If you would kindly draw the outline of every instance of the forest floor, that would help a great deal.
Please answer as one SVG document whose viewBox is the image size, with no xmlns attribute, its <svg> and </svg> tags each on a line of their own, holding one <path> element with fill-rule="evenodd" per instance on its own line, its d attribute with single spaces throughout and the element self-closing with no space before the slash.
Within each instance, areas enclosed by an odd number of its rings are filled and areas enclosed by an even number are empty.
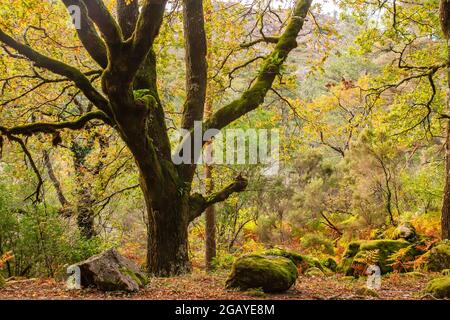
<svg viewBox="0 0 450 320">
<path fill-rule="evenodd" d="M 227 274 L 223 273 L 207 274 L 201 271 L 195 271 L 193 274 L 179 277 L 167 278 L 153 278 L 146 288 L 135 294 L 121 293 L 105 293 L 90 289 L 75 291 L 66 290 L 64 282 L 59 282 L 52 279 L 34 279 L 11 281 L 0 291 L 0 299 L 74 299 L 103 300 L 107 299 L 156 300 L 234 300 L 271 299 L 276 300 L 280 299 L 285 300 L 350 299 L 377 299 L 377 298 L 358 296 L 356 290 L 365 286 L 365 279 L 352 279 L 338 275 L 327 277 L 299 277 L 294 287 L 282 294 L 265 294 L 259 291 L 238 292 L 224 289 L 224 284 Z M 393 274 L 383 277 L 382 288 L 378 291 L 379 299 L 395 300 L 432 299 L 432 297 L 423 295 L 422 291 L 429 280 L 438 276 L 438 274 L 427 274 L 419 275 L 414 274 Z"/>
</svg>

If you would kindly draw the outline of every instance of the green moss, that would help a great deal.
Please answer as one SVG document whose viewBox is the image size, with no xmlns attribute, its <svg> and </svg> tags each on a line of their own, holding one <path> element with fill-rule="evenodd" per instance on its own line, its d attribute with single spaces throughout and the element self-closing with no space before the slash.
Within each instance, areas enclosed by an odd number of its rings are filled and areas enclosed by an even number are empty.
<svg viewBox="0 0 450 320">
<path fill-rule="evenodd" d="M 449 275 L 444 277 L 438 278 L 432 280 L 428 283 L 426 288 L 425 291 L 430 294 L 437 298 L 450 298 L 450 279 Z"/>
<path fill-rule="evenodd" d="M 424 262 L 421 267 L 424 271 L 439 272 L 446 269 L 450 269 L 450 246 L 447 242 L 442 242 L 435 246 L 429 251 L 422 256 L 421 258 Z"/>
<path fill-rule="evenodd" d="M 360 252 L 371 250 L 379 250 L 378 261 L 374 263 L 379 266 L 382 274 L 388 273 L 393 271 L 392 267 L 390 266 L 391 262 L 389 258 L 393 254 L 399 250 L 407 247 L 410 245 L 409 242 L 402 240 L 375 240 L 371 241 L 368 241 L 362 244 L 358 253 L 355 257 L 356 259 L 363 254 Z"/>
<path fill-rule="evenodd" d="M 349 276 L 354 275 L 355 260 L 360 264 L 363 263 L 365 254 L 364 251 L 378 251 L 378 260 L 374 263 L 379 266 L 383 275 L 384 274 L 393 271 L 392 267 L 390 266 L 391 262 L 389 258 L 394 253 L 403 248 L 410 246 L 410 243 L 404 240 L 371 240 L 367 241 L 359 241 L 350 243 L 347 249 L 344 253 L 343 258 L 339 267 L 339 270 Z"/>
<path fill-rule="evenodd" d="M 324 267 L 319 260 L 313 257 L 306 255 L 301 255 L 292 251 L 290 251 L 283 249 L 275 248 L 260 253 L 263 255 L 267 255 L 284 257 L 290 260 L 303 272 L 312 267 L 316 267 L 322 271 L 324 271 Z"/>
<path fill-rule="evenodd" d="M 124 274 L 128 276 L 134 281 L 141 287 L 145 287 L 147 285 L 148 281 L 148 279 L 144 276 L 140 274 L 126 268 L 121 268 L 120 271 Z"/>
<path fill-rule="evenodd" d="M 413 271 L 415 272 L 409 272 L 401 274 L 404 277 L 418 278 L 422 278 L 426 277 L 425 273 L 417 272 Z"/>
<path fill-rule="evenodd" d="M 360 247 L 363 242 L 364 241 L 353 241 L 348 244 L 346 249 L 344 252 L 341 262 L 338 266 L 337 270 L 343 273 L 347 276 L 349 276 L 353 275 L 353 271 L 351 268 L 352 263 L 354 258 L 360 249 Z"/>
<path fill-rule="evenodd" d="M 359 296 L 366 296 L 370 297 L 379 298 L 379 296 L 378 292 L 372 289 L 366 287 L 362 287 L 355 290 L 355 294 Z"/>
<path fill-rule="evenodd" d="M 6 282 L 2 275 L 0 275 L 0 288 L 3 288 L 5 286 Z"/>
<path fill-rule="evenodd" d="M 363 241 L 352 241 L 354 242 L 350 242 L 347 247 L 346 250 L 343 255 L 343 258 L 353 258 L 358 252 Z"/>
<path fill-rule="evenodd" d="M 450 269 L 446 269 L 442 270 L 441 274 L 445 276 L 450 276 Z"/>
<path fill-rule="evenodd" d="M 246 290 L 254 288 L 262 288 L 266 292 L 280 292 L 288 290 L 296 281 L 298 274 L 297 269 L 293 262 L 289 259 L 284 257 L 271 255 L 266 256 L 253 254 L 255 255 L 247 255 L 239 258 L 233 265 L 231 273 L 226 282 L 226 288 L 237 288 L 241 290 Z"/>
<path fill-rule="evenodd" d="M 321 264 L 325 267 L 333 272 L 336 272 L 337 270 L 337 264 L 335 260 L 332 258 L 330 257 L 324 260 L 323 260 Z"/>
<path fill-rule="evenodd" d="M 305 275 L 311 277 L 324 277 L 325 275 L 323 271 L 318 268 L 314 267 L 312 267 L 307 270 L 306 269 Z"/>
</svg>

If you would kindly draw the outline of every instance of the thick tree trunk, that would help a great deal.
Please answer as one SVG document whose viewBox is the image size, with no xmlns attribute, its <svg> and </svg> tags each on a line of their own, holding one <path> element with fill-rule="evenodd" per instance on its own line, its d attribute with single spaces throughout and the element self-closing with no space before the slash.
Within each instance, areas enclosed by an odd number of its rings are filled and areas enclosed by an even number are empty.
<svg viewBox="0 0 450 320">
<path fill-rule="evenodd" d="M 190 221 L 188 198 L 169 192 L 163 197 L 159 196 L 147 189 L 144 182 L 142 188 L 146 202 L 148 218 L 147 266 L 148 273 L 155 276 L 165 277 L 185 274 L 191 271 L 191 264 L 189 259 L 188 240 L 188 228 Z"/>
<path fill-rule="evenodd" d="M 447 120 L 446 131 L 445 152 L 445 184 L 443 204 L 441 214 L 441 233 L 442 239 L 450 239 L 450 120 Z M 446 112 L 449 113 L 450 111 L 450 67 L 448 67 L 448 82 L 447 101 Z M 448 40 L 448 58 L 450 62 L 450 40 Z"/>
<path fill-rule="evenodd" d="M 448 122 L 446 132 L 446 156 L 445 186 L 444 197 L 443 202 L 441 220 L 441 231 L 442 239 L 450 239 L 450 124 Z"/>
<path fill-rule="evenodd" d="M 447 119 L 446 134 L 446 142 L 445 148 L 446 152 L 445 157 L 446 162 L 445 175 L 445 186 L 441 220 L 441 233 L 442 239 L 450 239 L 450 120 Z M 441 0 L 440 7 L 440 18 L 442 30 L 447 40 L 447 53 L 448 61 L 450 61 L 450 2 L 447 0 Z M 450 111 L 450 66 L 448 66 L 448 82 L 447 101 L 446 112 L 449 113 Z"/>
</svg>

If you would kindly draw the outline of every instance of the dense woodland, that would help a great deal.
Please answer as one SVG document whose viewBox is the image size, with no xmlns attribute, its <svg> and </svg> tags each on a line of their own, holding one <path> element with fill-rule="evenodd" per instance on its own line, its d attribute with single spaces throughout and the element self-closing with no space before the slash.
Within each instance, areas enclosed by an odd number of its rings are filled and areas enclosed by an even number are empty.
<svg viewBox="0 0 450 320">
<path fill-rule="evenodd" d="M 334 0 L 257 0 L 251 1 L 199 0 L 0 0 L 0 297 L 89 298 L 104 294 L 101 289 L 66 291 L 67 268 L 112 248 L 140 268 L 137 298 L 269 298 L 292 299 L 339 298 L 430 299 L 450 298 L 450 2 L 446 0 Z M 171 157 L 194 138 L 180 139 L 179 130 L 194 132 L 196 123 L 202 123 L 203 129 L 278 129 L 280 146 L 277 170 L 273 171 L 273 163 L 245 164 L 175 164 Z M 373 265 L 380 267 L 382 286 L 375 289 L 366 287 L 367 271 Z M 209 151 L 216 141 L 212 138 L 200 146 Z M 287 279 L 275 268 L 288 268 Z M 266 275 L 275 279 L 265 283 Z"/>
</svg>

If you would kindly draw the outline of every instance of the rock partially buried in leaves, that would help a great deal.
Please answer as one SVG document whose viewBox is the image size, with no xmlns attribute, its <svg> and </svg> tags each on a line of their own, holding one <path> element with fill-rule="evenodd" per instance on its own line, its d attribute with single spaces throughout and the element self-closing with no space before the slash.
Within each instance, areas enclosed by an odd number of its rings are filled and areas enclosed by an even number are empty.
<svg viewBox="0 0 450 320">
<path fill-rule="evenodd" d="M 316 267 L 312 267 L 307 270 L 306 269 L 305 275 L 309 277 L 324 277 L 325 275 L 323 271 Z"/>
<path fill-rule="evenodd" d="M 268 293 L 273 292 L 282 292 L 288 290 L 296 281 L 298 274 L 297 269 L 293 262 L 289 259 L 281 256 L 261 255 L 248 255 L 239 258 L 233 265 L 231 274 L 230 275 L 226 282 L 226 288 L 237 288 L 241 290 L 246 290 L 254 288 L 262 288 L 264 292 Z"/>
<path fill-rule="evenodd" d="M 442 277 L 431 280 L 427 285 L 425 291 L 430 294 L 436 298 L 442 299 L 446 298 L 450 298 L 450 276 L 444 276 L 446 277 Z"/>
<path fill-rule="evenodd" d="M 94 287 L 104 291 L 121 291 L 134 292 L 145 286 L 147 281 L 146 276 L 142 273 L 137 265 L 131 261 L 123 257 L 114 249 L 110 249 L 98 255 L 92 257 L 71 267 L 71 269 L 78 267 L 80 271 L 81 281 L 81 288 Z"/>
<path fill-rule="evenodd" d="M 426 271 L 436 272 L 440 272 L 446 269 L 450 269 L 450 245 L 448 241 L 443 241 L 435 246 L 429 251 L 419 258 L 421 262 L 419 269 L 422 269 Z"/>
<path fill-rule="evenodd" d="M 366 287 L 362 287 L 355 290 L 355 294 L 358 296 L 368 297 L 379 298 L 379 296 L 378 292 L 372 289 Z"/>
</svg>

